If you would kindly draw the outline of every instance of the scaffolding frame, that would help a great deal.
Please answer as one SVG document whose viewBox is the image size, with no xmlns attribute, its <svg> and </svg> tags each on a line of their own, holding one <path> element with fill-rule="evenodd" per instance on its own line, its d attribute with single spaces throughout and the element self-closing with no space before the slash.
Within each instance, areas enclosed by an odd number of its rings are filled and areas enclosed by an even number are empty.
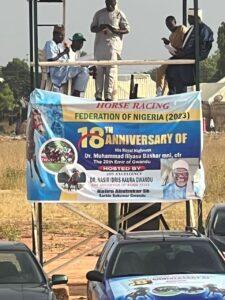
<svg viewBox="0 0 225 300">
<path fill-rule="evenodd" d="M 38 28 L 42 26 L 53 26 L 56 24 L 38 24 L 38 3 L 58 3 L 63 5 L 63 18 L 62 23 L 66 28 L 66 0 L 27 0 L 29 4 L 29 27 L 30 49 L 30 73 L 31 91 L 39 86 L 39 66 L 44 65 L 53 65 L 49 62 L 39 62 L 38 53 Z M 105 230 L 111 233 L 116 233 L 119 225 L 133 216 L 143 211 L 153 204 L 152 203 L 144 205 L 143 208 L 136 211 L 122 218 L 121 220 L 118 218 L 119 214 L 119 204 L 108 204 L 109 207 L 108 212 L 108 226 L 102 223 L 86 214 L 82 213 L 72 204 L 61 203 L 62 206 L 78 214 L 100 226 Z M 32 206 L 32 239 L 33 251 L 38 257 L 42 265 L 43 263 L 43 239 L 42 216 L 42 203 L 34 203 Z M 200 59 L 199 50 L 199 38 L 198 31 L 199 33 L 198 12 L 198 0 L 193 0 L 194 4 L 195 29 L 195 60 L 177 60 L 173 60 L 172 64 L 195 64 L 195 68 L 196 90 L 200 91 L 200 82 L 199 78 L 200 74 L 199 69 L 199 63 Z M 91 62 L 91 64 L 110 65 L 152 65 L 171 64 L 171 61 L 140 61 L 135 61 L 103 62 Z M 130 228 L 128 228 L 128 231 L 133 230 L 139 226 L 157 217 L 159 217 L 166 230 L 170 229 L 164 218 L 162 212 L 174 205 L 169 202 L 167 206 L 155 214 L 148 217 Z M 193 205 L 192 201 L 186 201 L 186 226 L 196 225 L 193 210 Z M 198 211 L 198 215 L 197 222 L 199 230 L 202 230 L 203 226 L 202 213 L 202 201 L 197 199 Z M 187 0 L 181 0 L 183 5 L 182 10 L 183 20 L 183 24 L 187 26 Z M 50 260 L 52 261 L 71 251 L 71 248 L 58 255 L 55 259 Z M 87 65 L 87 62 L 77 62 L 72 63 L 72 65 Z M 88 242 L 92 237 L 88 237 L 85 242 Z M 77 259 L 78 258 L 73 258 L 69 263 Z M 74 245 L 72 249 L 78 246 Z M 88 253 L 84 253 L 85 256 Z"/>
</svg>

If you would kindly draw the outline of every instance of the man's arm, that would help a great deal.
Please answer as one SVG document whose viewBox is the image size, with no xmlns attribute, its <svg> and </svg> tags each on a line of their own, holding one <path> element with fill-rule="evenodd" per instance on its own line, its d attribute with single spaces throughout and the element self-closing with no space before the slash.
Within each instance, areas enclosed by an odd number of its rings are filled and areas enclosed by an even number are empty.
<svg viewBox="0 0 225 300">
<path fill-rule="evenodd" d="M 117 29 L 108 24 L 107 26 L 106 24 L 107 27 L 112 33 L 120 35 L 118 34 L 126 34 L 130 32 L 128 31 L 130 30 L 121 28 Z"/>
<path fill-rule="evenodd" d="M 70 50 L 68 49 L 70 48 L 65 48 L 65 50 L 64 51 L 57 54 L 58 55 L 52 58 L 49 58 L 48 61 L 55 61 L 60 60 L 58 59 L 67 54 L 68 55 Z"/>
<path fill-rule="evenodd" d="M 127 18 L 124 13 L 120 11 L 120 18 L 121 16 L 119 27 L 117 34 L 125 34 L 129 33 L 130 29 L 129 23 L 127 19 Z"/>
<path fill-rule="evenodd" d="M 101 24 L 100 26 L 96 26 L 98 25 L 91 26 L 91 32 L 96 33 L 100 32 L 107 28 L 108 28 L 109 25 L 105 24 Z"/>
<path fill-rule="evenodd" d="M 44 50 L 47 61 L 56 61 L 64 55 L 67 54 L 69 54 L 69 49 L 67 46 L 63 52 L 59 52 L 59 51 L 56 45 L 53 41 L 47 41 L 45 45 Z"/>
<path fill-rule="evenodd" d="M 94 16 L 92 23 L 90 28 L 91 32 L 96 33 L 100 32 L 107 28 L 107 26 L 108 25 L 104 24 L 99 25 L 98 18 L 98 11 Z"/>
</svg>

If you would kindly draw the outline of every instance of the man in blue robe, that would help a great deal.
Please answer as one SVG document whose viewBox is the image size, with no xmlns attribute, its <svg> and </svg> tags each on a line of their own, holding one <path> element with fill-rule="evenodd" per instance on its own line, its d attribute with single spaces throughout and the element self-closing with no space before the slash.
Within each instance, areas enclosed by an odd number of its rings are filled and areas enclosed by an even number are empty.
<svg viewBox="0 0 225 300">
<path fill-rule="evenodd" d="M 169 89 L 169 95 L 183 93 L 187 92 L 187 86 L 191 86 L 195 84 L 195 65 L 170 65 L 167 69 L 166 74 L 166 78 L 168 83 Z M 194 9 L 189 9 L 188 14 L 188 21 L 191 26 L 185 35 L 182 49 L 177 51 L 176 54 L 170 59 L 195 59 L 195 26 Z M 202 15 L 201 10 L 198 11 L 199 33 L 200 60 L 200 61 L 205 60 L 208 56 L 212 47 L 212 44 L 214 40 L 212 31 L 206 24 L 202 22 Z"/>
</svg>

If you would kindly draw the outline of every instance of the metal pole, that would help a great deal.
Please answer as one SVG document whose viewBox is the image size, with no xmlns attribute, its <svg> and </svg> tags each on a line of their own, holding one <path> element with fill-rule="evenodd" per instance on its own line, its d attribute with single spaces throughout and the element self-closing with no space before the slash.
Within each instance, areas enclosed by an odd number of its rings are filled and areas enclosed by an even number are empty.
<svg viewBox="0 0 225 300">
<path fill-rule="evenodd" d="M 65 31 L 65 37 L 66 35 L 66 0 L 63 0 L 63 24 Z"/>
<path fill-rule="evenodd" d="M 42 203 L 38 203 L 37 207 L 38 211 L 38 216 L 37 214 L 38 220 L 38 241 L 39 253 L 39 257 L 41 265 L 43 265 L 43 236 L 42 219 Z"/>
<path fill-rule="evenodd" d="M 34 56 L 33 55 L 33 42 L 34 44 L 33 35 L 33 0 L 29 0 L 29 26 L 30 52 L 30 84 L 31 92 L 34 88 L 34 84 L 35 86 L 34 79 L 34 69 L 32 65 L 31 64 L 33 61 Z M 37 254 L 36 251 L 35 232 L 35 228 L 34 221 L 35 223 L 34 216 L 35 204 L 33 204 L 32 211 L 32 250 L 35 255 Z"/>
<path fill-rule="evenodd" d="M 30 82 L 31 92 L 34 88 L 34 69 L 32 65 L 31 66 L 31 62 L 33 62 L 33 41 L 34 43 L 33 38 L 33 0 L 29 0 L 29 29 L 30 47 Z"/>
<path fill-rule="evenodd" d="M 196 61 L 195 65 L 195 69 L 196 75 L 195 73 L 196 79 L 196 90 L 199 91 L 200 89 L 200 51 L 199 34 L 199 28 L 198 11 L 198 0 L 194 0 L 194 8 L 195 26 L 195 57 Z"/>
<path fill-rule="evenodd" d="M 203 211 L 202 200 L 200 199 L 196 200 L 198 201 L 198 230 L 202 233 L 204 233 L 203 218 Z"/>
<path fill-rule="evenodd" d="M 37 254 L 36 251 L 35 234 L 34 231 L 34 218 L 32 213 L 32 252 L 36 255 Z"/>
<path fill-rule="evenodd" d="M 34 87 L 37 88 L 38 88 L 39 84 L 39 74 L 38 57 L 38 17 L 37 4 L 37 0 L 34 0 L 34 49 L 35 67 L 35 78 Z"/>
<path fill-rule="evenodd" d="M 190 215 L 191 217 L 190 210 L 190 202 L 188 201 L 186 201 L 186 226 L 189 227 L 191 226 L 191 218 Z"/>
<path fill-rule="evenodd" d="M 34 48 L 35 68 L 35 82 L 34 87 L 37 88 L 38 88 L 39 84 L 39 74 L 38 55 L 38 17 L 37 0 L 34 0 Z M 42 225 L 42 205 L 43 204 L 39 203 L 37 205 L 37 212 L 38 232 L 38 245 L 39 259 L 41 264 L 43 264 L 43 244 Z"/>
<path fill-rule="evenodd" d="M 119 227 L 120 219 L 120 204 L 111 203 L 113 204 L 108 204 L 108 226 L 117 231 L 118 231 Z"/>
<path fill-rule="evenodd" d="M 130 86 L 130 90 L 129 99 L 134 99 L 134 76 L 132 73 L 131 77 Z"/>
<path fill-rule="evenodd" d="M 187 0 L 183 0 L 183 25 L 187 26 Z"/>
<path fill-rule="evenodd" d="M 166 230 L 170 230 L 169 226 L 166 221 L 163 215 L 160 215 L 160 219 L 165 229 Z"/>
</svg>

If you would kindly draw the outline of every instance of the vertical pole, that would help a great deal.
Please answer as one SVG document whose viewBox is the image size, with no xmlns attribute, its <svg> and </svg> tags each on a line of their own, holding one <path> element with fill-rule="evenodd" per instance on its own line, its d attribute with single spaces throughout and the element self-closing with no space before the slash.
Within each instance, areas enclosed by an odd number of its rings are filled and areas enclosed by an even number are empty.
<svg viewBox="0 0 225 300">
<path fill-rule="evenodd" d="M 204 233 L 203 220 L 203 213 L 202 200 L 200 199 L 196 200 L 198 201 L 198 230 L 202 233 Z"/>
<path fill-rule="evenodd" d="M 30 55 L 30 84 L 31 92 L 34 88 L 34 84 L 35 86 L 34 79 L 34 69 L 32 65 L 31 67 L 31 62 L 33 62 L 34 55 L 33 54 L 34 50 L 33 47 L 34 43 L 33 36 L 33 29 L 34 31 L 33 24 L 33 0 L 29 0 L 29 31 Z M 37 254 L 36 248 L 35 229 L 35 204 L 32 204 L 32 250 L 35 255 Z"/>
<path fill-rule="evenodd" d="M 43 265 L 43 236 L 42 219 L 42 203 L 38 203 L 38 208 L 37 206 L 38 212 L 38 235 L 39 233 L 38 239 L 39 255 L 39 257 L 41 265 Z"/>
<path fill-rule="evenodd" d="M 32 237 L 33 235 L 33 252 L 36 256 L 38 259 L 39 261 L 40 259 L 38 243 L 38 235 L 39 237 L 38 230 L 39 230 L 37 214 L 37 203 L 33 203 L 35 204 L 32 204 L 32 212 L 33 228 L 33 232 Z"/>
<path fill-rule="evenodd" d="M 35 66 L 35 83 L 34 87 L 37 88 L 38 88 L 39 84 L 39 70 L 38 51 L 38 17 L 37 0 L 34 0 L 34 46 Z M 42 228 L 42 204 L 40 203 L 38 203 L 36 207 L 37 213 L 38 233 L 38 245 L 39 259 L 41 264 L 43 264 L 43 247 Z"/>
<path fill-rule="evenodd" d="M 120 219 L 120 204 L 113 203 L 109 203 L 111 204 L 108 204 L 108 225 L 115 230 L 118 231 L 119 227 Z"/>
<path fill-rule="evenodd" d="M 183 25 L 187 26 L 187 0 L 183 0 Z"/>
<path fill-rule="evenodd" d="M 63 0 L 63 24 L 65 31 L 65 37 L 66 35 L 66 0 Z"/>
<path fill-rule="evenodd" d="M 32 250 L 35 255 L 37 255 L 37 251 L 36 238 L 35 229 L 36 231 L 35 224 L 36 226 L 35 221 L 35 203 L 33 203 L 32 205 L 31 203 L 32 209 Z"/>
<path fill-rule="evenodd" d="M 134 99 L 134 76 L 132 73 L 131 77 L 130 86 L 130 90 L 129 99 Z"/>
<path fill-rule="evenodd" d="M 33 62 L 33 30 L 33 0 L 29 0 L 29 30 L 30 48 L 30 82 L 31 92 L 34 88 L 34 69 L 32 65 L 31 67 L 31 62 Z"/>
<path fill-rule="evenodd" d="M 194 7 L 195 25 L 195 57 L 196 61 L 195 65 L 195 69 L 196 75 L 195 73 L 196 81 L 196 90 L 199 91 L 200 89 L 200 53 L 199 33 L 199 28 L 198 11 L 198 0 L 194 0 Z"/>
<path fill-rule="evenodd" d="M 186 226 L 189 227 L 191 226 L 191 218 L 190 215 L 191 217 L 190 210 L 190 202 L 188 201 L 186 201 Z"/>
<path fill-rule="evenodd" d="M 35 65 L 35 82 L 34 87 L 37 88 L 38 88 L 39 82 L 39 74 L 38 57 L 38 17 L 37 4 L 37 0 L 34 0 L 34 47 Z"/>
</svg>

